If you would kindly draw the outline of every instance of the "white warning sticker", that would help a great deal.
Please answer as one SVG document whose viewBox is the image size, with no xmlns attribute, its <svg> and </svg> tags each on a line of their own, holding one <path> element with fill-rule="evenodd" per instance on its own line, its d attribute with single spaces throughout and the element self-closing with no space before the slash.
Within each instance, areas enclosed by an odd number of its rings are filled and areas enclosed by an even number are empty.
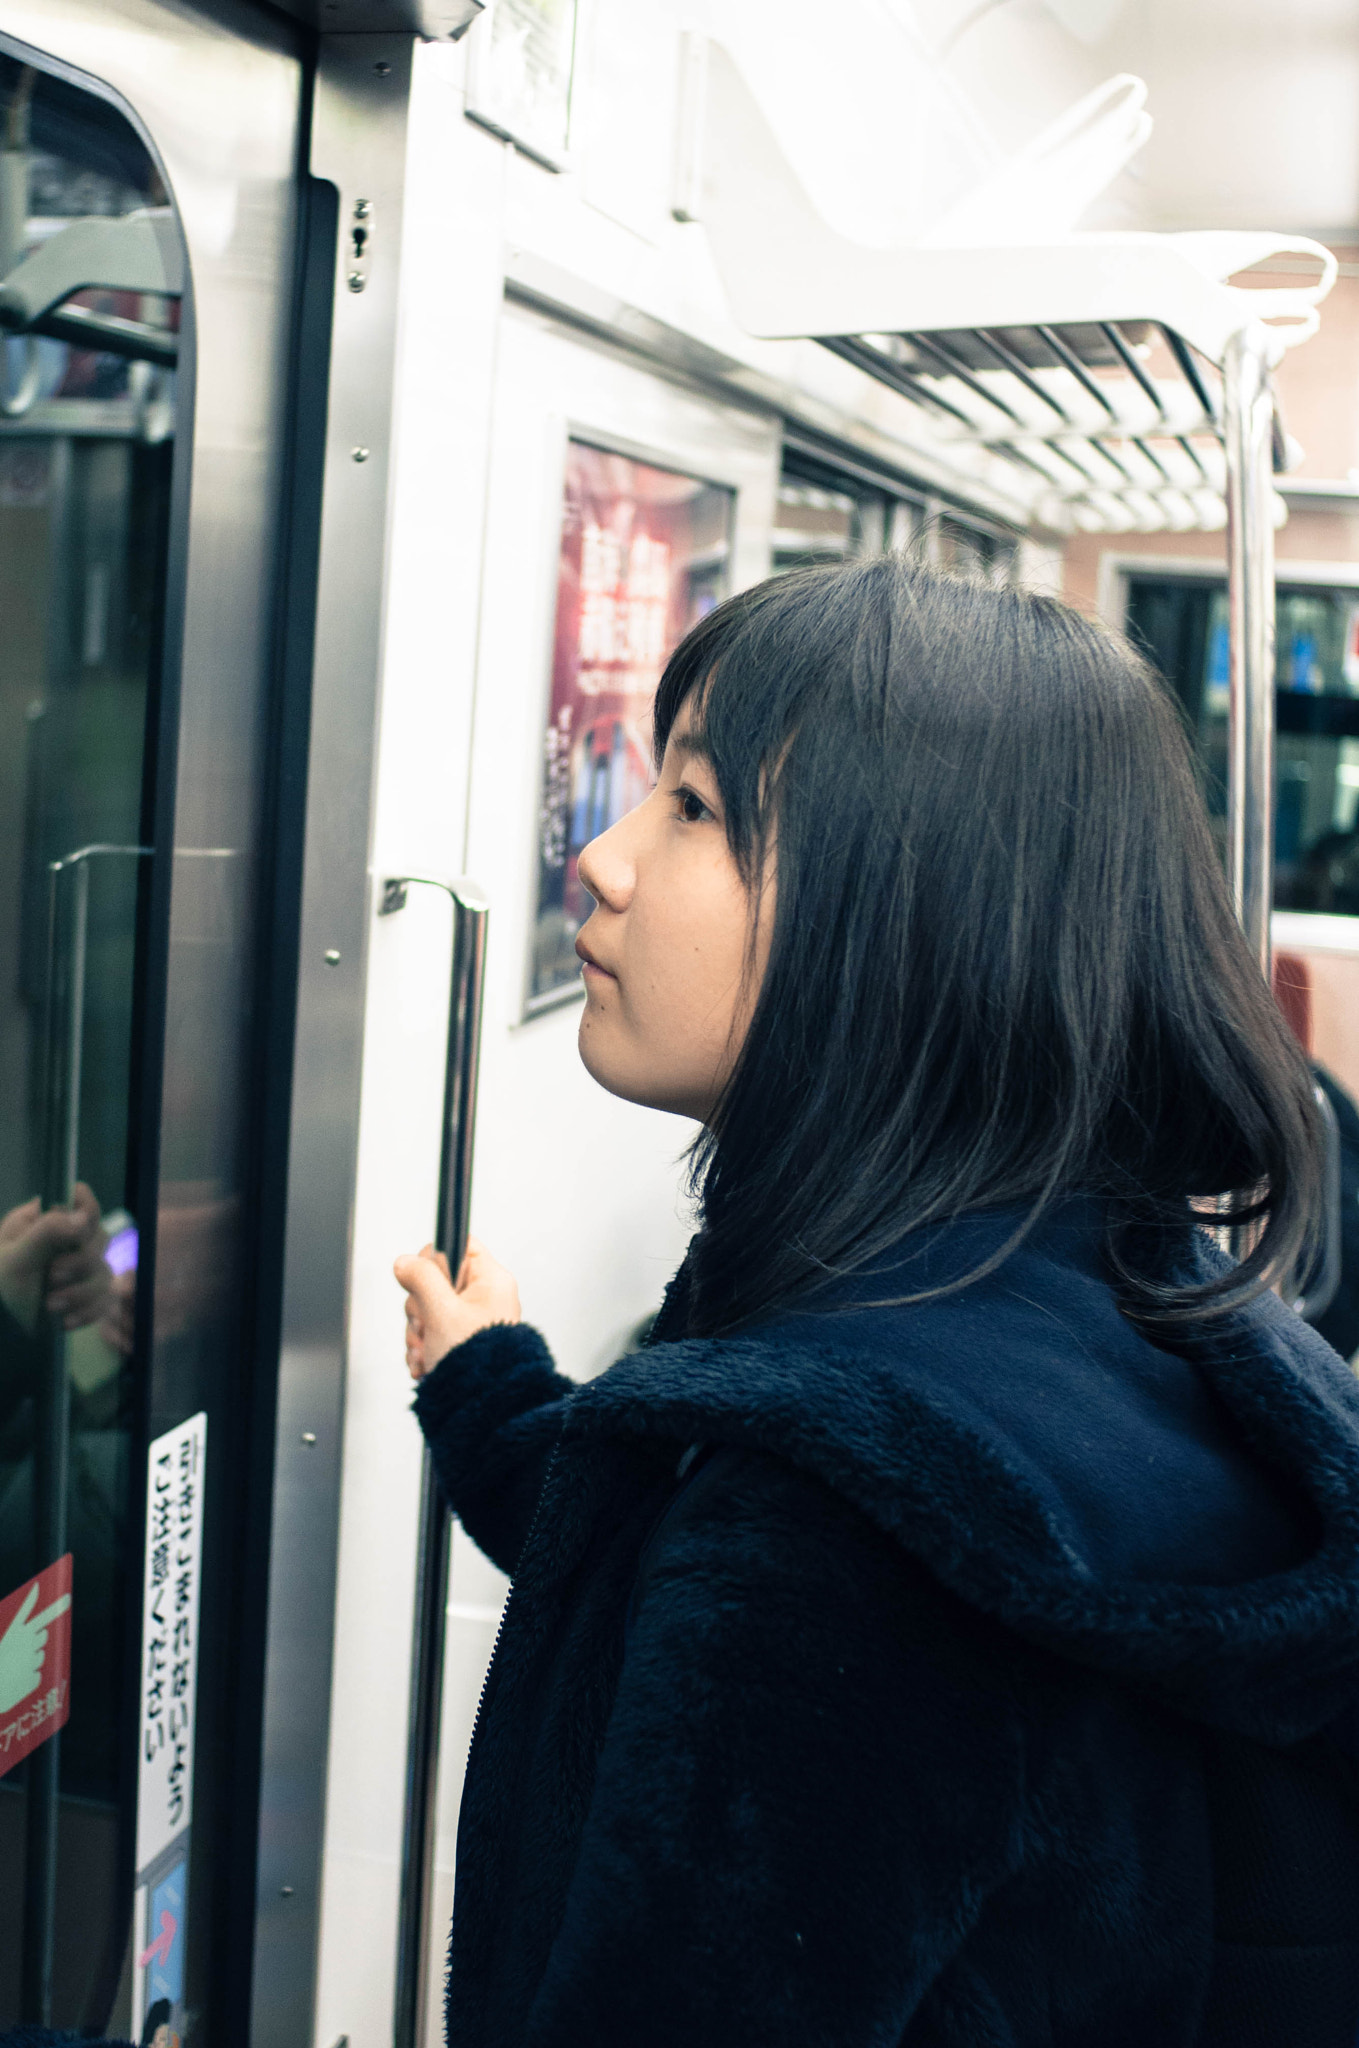
<svg viewBox="0 0 1359 2048">
<path fill-rule="evenodd" d="M 203 1487 L 207 1418 L 202 1411 L 155 1440 L 149 1447 L 141 1674 L 136 1869 L 142 1873 L 190 1823 L 192 1807 L 196 1672 L 198 1646 Z"/>
</svg>

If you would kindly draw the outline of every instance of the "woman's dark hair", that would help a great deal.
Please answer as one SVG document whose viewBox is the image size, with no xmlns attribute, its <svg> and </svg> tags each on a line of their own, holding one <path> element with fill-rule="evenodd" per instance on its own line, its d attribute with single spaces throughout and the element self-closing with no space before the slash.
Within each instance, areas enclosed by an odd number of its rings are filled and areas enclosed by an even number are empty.
<svg viewBox="0 0 1359 2048">
<path fill-rule="evenodd" d="M 1020 1205 L 1006 1252 L 1063 1195 L 1106 1197 L 1110 1248 L 1126 1312 L 1152 1329 L 1200 1321 L 1236 1306 L 1295 1267 L 1320 1185 L 1311 1077 L 1234 918 L 1179 715 L 1165 688 L 1127 642 L 1053 599 L 941 577 L 896 556 L 775 578 L 721 605 L 688 635 L 665 668 L 654 709 L 657 757 L 686 701 L 720 787 L 729 845 L 754 893 L 772 847 L 777 878 L 768 963 L 742 1054 L 692 1161 L 703 1217 L 689 1260 L 688 1325 L 698 1335 L 744 1324 L 875 1258 L 915 1229 L 979 1209 Z M 1264 1226 L 1245 1261 L 1207 1285 L 1180 1286 L 1135 1253 L 1148 1225 L 1186 1224 L 1190 1202 L 1225 1196 L 1224 1223 Z"/>
</svg>

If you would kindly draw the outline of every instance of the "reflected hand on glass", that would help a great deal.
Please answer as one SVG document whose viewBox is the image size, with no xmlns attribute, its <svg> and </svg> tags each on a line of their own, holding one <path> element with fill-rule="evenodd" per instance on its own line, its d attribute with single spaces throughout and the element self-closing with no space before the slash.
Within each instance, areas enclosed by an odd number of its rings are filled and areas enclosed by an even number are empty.
<svg viewBox="0 0 1359 2048">
<path fill-rule="evenodd" d="M 43 1210 L 37 1197 L 10 1211 L 0 1222 L 0 1299 L 12 1317 L 31 1333 L 43 1307 L 69 1331 L 95 1321 L 105 1312 L 114 1279 L 104 1258 L 107 1239 L 101 1223 L 99 1205 L 90 1187 L 77 1182 L 70 1206 Z"/>
</svg>

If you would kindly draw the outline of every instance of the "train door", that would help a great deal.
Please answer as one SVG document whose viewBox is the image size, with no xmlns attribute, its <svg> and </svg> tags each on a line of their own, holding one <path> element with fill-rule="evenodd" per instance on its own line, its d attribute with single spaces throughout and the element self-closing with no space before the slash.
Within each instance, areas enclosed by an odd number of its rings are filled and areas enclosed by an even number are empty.
<svg viewBox="0 0 1359 2048">
<path fill-rule="evenodd" d="M 7 0 L 0 12 L 0 1158 L 0 2030 L 23 2020 L 96 2034 L 240 2040 L 231 1942 L 240 1870 L 253 1868 L 253 1818 L 228 1767 L 240 1714 L 247 1479 L 251 1051 L 267 687 L 272 657 L 301 67 L 287 27 L 241 6 L 231 27 L 149 0 Z"/>
<path fill-rule="evenodd" d="M 544 1330 L 564 1370 L 582 1378 L 610 1364 L 654 1310 L 687 1242 L 683 1123 L 602 1096 L 576 1059 L 580 980 L 571 941 L 588 908 L 575 866 L 581 844 L 644 794 L 650 777 L 648 707 L 667 649 L 713 602 L 769 573 L 779 475 L 780 422 L 666 380 L 623 351 L 585 340 L 502 295 L 498 245 L 487 253 L 481 311 L 467 285 L 453 360 L 422 418 L 422 437 L 444 433 L 459 401 L 486 431 L 478 483 L 466 460 L 472 426 L 457 429 L 481 547 L 479 586 L 467 591 L 456 526 L 447 527 L 447 563 L 424 581 L 443 609 L 418 666 L 387 666 L 377 796 L 375 891 L 391 872 L 473 875 L 490 903 L 472 1226 L 518 1273 L 525 1315 Z M 374 1726 L 405 1732 L 419 1446 L 401 1362 L 400 1301 L 390 1274 L 392 1255 L 429 1234 L 437 1167 L 450 914 L 438 891 L 413 889 L 399 916 L 376 917 L 371 941 L 338 1595 L 318 2039 L 375 2048 L 391 2040 L 400 1908 L 403 1784 L 398 1750 L 374 1741 Z M 429 1934 L 418 2033 L 439 2040 L 442 1954 L 452 1910 L 454 1842 L 463 1760 L 506 1584 L 454 1526 Z M 458 686 L 463 658 L 475 665 L 475 703 Z M 476 620 L 475 647 L 460 651 L 467 616 Z M 428 521 L 422 523 L 421 560 L 431 570 Z M 431 495 L 427 516 L 448 519 Z"/>
</svg>

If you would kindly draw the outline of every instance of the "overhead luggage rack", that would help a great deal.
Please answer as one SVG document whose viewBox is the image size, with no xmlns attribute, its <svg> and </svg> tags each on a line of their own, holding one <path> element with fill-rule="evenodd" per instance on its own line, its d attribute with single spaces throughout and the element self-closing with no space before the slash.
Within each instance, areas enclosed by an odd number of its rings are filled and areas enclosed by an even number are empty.
<svg viewBox="0 0 1359 2048">
<path fill-rule="evenodd" d="M 1103 321 L 1058 327 L 1046 324 L 818 338 L 825 348 L 899 392 L 938 421 L 943 439 L 990 452 L 1022 472 L 1034 519 L 1053 530 L 1211 529 L 1225 524 L 1226 471 L 1221 441 L 1221 376 L 1170 329 L 1148 322 Z"/>
<path fill-rule="evenodd" d="M 951 463 L 960 481 L 996 486 L 1025 506 L 1030 522 L 1054 531 L 1209 530 L 1226 525 L 1228 478 L 1224 368 L 1231 338 L 1250 328 L 1268 373 L 1287 349 L 1312 335 L 1338 267 L 1331 252 L 1311 240 L 1266 232 L 1074 233 L 1018 244 L 873 248 L 849 242 L 821 218 L 798 183 L 753 96 L 726 51 L 711 42 L 706 47 L 697 208 L 736 318 L 758 337 L 812 340 L 909 402 L 899 433 Z M 1271 430 L 1272 467 L 1288 467 L 1289 443 L 1276 415 Z"/>
<path fill-rule="evenodd" d="M 908 402 L 895 423 L 906 453 L 913 442 L 950 461 L 960 485 L 990 483 L 1026 505 L 1030 525 L 1058 532 L 1226 528 L 1229 619 L 1228 869 L 1236 907 L 1260 966 L 1269 973 L 1273 851 L 1274 527 L 1285 514 L 1272 480 L 1290 457 L 1270 379 L 1285 350 L 1311 337 L 1338 267 L 1332 253 L 1313 241 L 1270 232 L 1064 233 L 1027 243 L 977 244 L 989 223 L 973 219 L 965 243 L 885 249 L 857 245 L 835 231 L 811 204 L 732 59 L 719 44 L 707 41 L 681 150 L 682 218 L 700 219 L 735 318 L 754 336 L 814 341 Z"/>
</svg>

